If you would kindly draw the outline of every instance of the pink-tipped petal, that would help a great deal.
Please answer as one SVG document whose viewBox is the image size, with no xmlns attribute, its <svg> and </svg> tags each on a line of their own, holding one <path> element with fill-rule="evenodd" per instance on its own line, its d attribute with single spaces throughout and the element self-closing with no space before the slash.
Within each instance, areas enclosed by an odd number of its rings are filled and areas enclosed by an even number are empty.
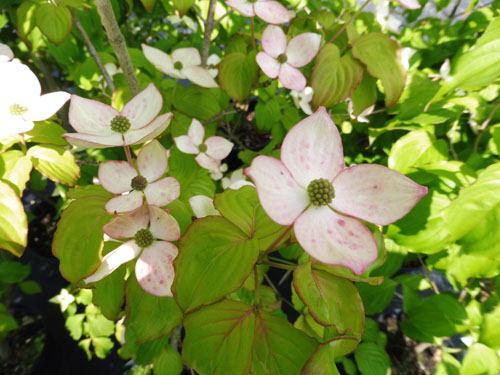
<svg viewBox="0 0 500 375">
<path fill-rule="evenodd" d="M 306 79 L 302 73 L 296 68 L 292 66 L 287 63 L 281 65 L 279 73 L 279 79 L 283 86 L 288 89 L 292 90 L 301 91 L 306 87 Z"/>
<path fill-rule="evenodd" d="M 198 120 L 193 118 L 188 131 L 188 135 L 190 138 L 194 146 L 198 147 L 203 141 L 204 135 L 205 135 L 205 131 L 203 126 Z"/>
<path fill-rule="evenodd" d="M 156 48 L 149 46 L 145 44 L 141 44 L 142 49 L 146 59 L 150 61 L 156 68 L 166 74 L 171 75 L 175 72 L 172 59 L 169 55 L 162 51 Z"/>
<path fill-rule="evenodd" d="M 100 102 L 80 97 L 76 95 L 71 95 L 71 99 L 69 113 L 69 121 L 73 128 L 78 132 L 101 136 L 107 136 L 117 134 L 110 127 L 111 120 L 120 114 L 118 111 L 110 106 Z"/>
<path fill-rule="evenodd" d="M 311 181 L 320 178 L 325 178 L 331 181 L 344 167 L 343 149 L 340 135 L 337 129 L 324 107 L 320 107 L 313 115 L 309 116 L 294 126 L 287 134 L 283 142 L 281 150 L 281 159 L 293 176 L 302 187 L 307 188 Z"/>
<path fill-rule="evenodd" d="M 277 77 L 278 77 L 280 70 L 280 65 L 278 61 L 266 53 L 264 52 L 259 52 L 256 57 L 256 60 L 259 66 L 265 74 L 269 77 L 273 79 Z"/>
<path fill-rule="evenodd" d="M 221 160 L 227 157 L 231 151 L 233 147 L 233 143 L 229 141 L 222 137 L 217 136 L 213 136 L 206 139 L 205 144 L 207 147 L 207 152 L 206 150 L 207 155 L 217 160 Z"/>
<path fill-rule="evenodd" d="M 116 132 L 110 135 L 98 135 L 83 133 L 67 133 L 63 135 L 67 142 L 73 145 L 78 147 L 91 148 L 103 148 L 120 146 L 124 145 L 123 137 L 122 134 Z"/>
<path fill-rule="evenodd" d="M 137 163 L 138 169 L 141 175 L 144 176 L 149 183 L 156 181 L 163 176 L 167 168 L 167 164 L 168 162 L 166 150 L 157 140 L 154 140 L 142 148 L 139 153 L 137 159 Z"/>
<path fill-rule="evenodd" d="M 167 113 L 159 116 L 150 123 L 142 128 L 134 130 L 130 130 L 124 134 L 125 142 L 126 145 L 140 144 L 157 137 L 169 126 L 172 117 L 173 117 L 172 113 Z"/>
<path fill-rule="evenodd" d="M 251 17 L 255 16 L 255 13 L 253 9 L 253 4 L 245 0 L 229 0 L 225 3 L 238 11 L 238 12 L 247 17 Z"/>
<path fill-rule="evenodd" d="M 150 230 L 154 237 L 162 240 L 169 241 L 175 241 L 179 239 L 181 234 L 179 225 L 175 218 L 168 213 L 164 210 L 158 207 L 154 206 L 149 206 L 150 224 Z"/>
<path fill-rule="evenodd" d="M 155 241 L 152 245 L 144 250 L 142 254 L 136 262 L 135 271 L 138 283 L 145 291 L 153 295 L 161 297 L 173 297 L 171 290 L 171 286 L 173 282 L 175 274 L 173 263 L 178 253 L 177 247 L 169 242 L 161 241 Z"/>
<path fill-rule="evenodd" d="M 28 112 L 23 116 L 27 119 L 33 121 L 42 121 L 47 119 L 54 115 L 70 98 L 70 94 L 65 92 L 60 91 L 47 94 L 40 96 L 38 100 L 30 107 Z"/>
<path fill-rule="evenodd" d="M 421 7 L 420 2 L 419 4 L 418 0 L 397 0 L 398 3 L 403 7 L 407 9 L 415 10 L 416 9 L 420 9 Z"/>
<path fill-rule="evenodd" d="M 287 63 L 297 68 L 301 67 L 309 63 L 316 55 L 319 49 L 320 44 L 321 40 L 321 35 L 314 33 L 303 33 L 293 38 L 289 43 L 286 50 Z"/>
<path fill-rule="evenodd" d="M 121 213 L 133 211 L 139 207 L 143 204 L 143 197 L 141 191 L 132 191 L 128 194 L 120 195 L 115 197 L 111 199 L 106 203 L 105 208 L 109 213 Z"/>
<path fill-rule="evenodd" d="M 203 168 L 208 170 L 213 173 L 220 172 L 219 170 L 220 166 L 220 162 L 210 157 L 204 153 L 201 153 L 195 157 L 196 162 Z"/>
<path fill-rule="evenodd" d="M 207 88 L 216 88 L 219 86 L 214 79 L 210 74 L 208 70 L 200 66 L 193 66 L 189 67 L 182 68 L 182 72 L 186 77 L 188 79 L 199 86 Z"/>
<path fill-rule="evenodd" d="M 125 161 L 105 161 L 107 162 L 100 163 L 98 171 L 98 178 L 104 188 L 108 191 L 115 194 L 120 194 L 132 190 L 131 183 L 132 179 L 137 176 L 137 170 Z"/>
<path fill-rule="evenodd" d="M 147 206 L 142 206 L 130 213 L 118 216 L 113 219 L 109 222 L 103 226 L 103 232 L 112 238 L 118 239 L 123 238 L 132 238 L 136 233 L 139 229 L 147 228 L 149 221 L 149 212 Z"/>
<path fill-rule="evenodd" d="M 180 194 L 180 184 L 175 178 L 171 177 L 167 177 L 152 183 L 148 185 L 144 191 L 145 196 L 148 204 L 157 206 L 162 207 L 167 205 L 178 198 Z"/>
<path fill-rule="evenodd" d="M 299 217 L 295 222 L 294 227 L 294 232 L 297 240 L 304 250 L 316 259 L 326 264 L 339 265 L 349 268 L 357 275 L 362 274 L 365 270 L 378 256 L 378 251 L 375 239 L 369 229 L 358 220 L 337 213 L 327 206 L 315 207 L 317 206 L 311 206 L 303 213 Z"/>
<path fill-rule="evenodd" d="M 345 169 L 337 175 L 333 181 L 335 196 L 331 207 L 346 214 L 380 225 L 386 225 L 394 222 L 407 214 L 427 192 L 427 188 L 416 183 L 400 173 L 380 165 L 359 164 Z"/>
<path fill-rule="evenodd" d="M 252 162 L 251 166 L 245 170 L 245 174 L 251 178 L 255 184 L 260 201 L 263 208 L 272 220 L 282 225 L 288 225 L 292 224 L 308 205 L 309 201 L 308 195 L 306 190 L 299 186 L 283 163 L 273 157 L 263 156 L 257 156 Z"/>
<path fill-rule="evenodd" d="M 194 66 L 201 65 L 201 57 L 199 51 L 195 48 L 180 48 L 172 51 L 172 60 L 175 62 L 181 62 L 184 68 Z"/>
<path fill-rule="evenodd" d="M 110 274 L 121 265 L 134 259 L 140 254 L 141 249 L 136 245 L 134 239 L 126 242 L 117 248 L 106 255 L 102 260 L 101 264 L 97 270 L 90 276 L 85 279 L 87 284 L 99 281 Z"/>
<path fill-rule="evenodd" d="M 285 52 L 287 48 L 287 40 L 286 36 L 281 27 L 273 25 L 268 25 L 264 31 L 262 35 L 262 45 L 265 52 L 270 56 L 276 59 L 277 57 Z"/>
<path fill-rule="evenodd" d="M 285 6 L 280 3 L 276 1 L 268 0 L 259 0 L 254 6 L 254 10 L 256 15 L 263 20 L 269 23 L 274 24 L 281 24 L 286 23 L 290 21 L 290 13 Z"/>
<path fill-rule="evenodd" d="M 176 145 L 178 149 L 184 153 L 191 154 L 198 154 L 199 152 L 198 147 L 194 145 L 190 137 L 186 135 L 186 136 L 173 137 Z"/>
<path fill-rule="evenodd" d="M 163 99 L 161 94 L 152 82 L 147 88 L 142 91 L 125 105 L 121 112 L 122 115 L 128 118 L 131 124 L 131 129 L 138 129 L 143 127 L 148 124 L 157 116 L 161 109 L 163 104 Z"/>
</svg>

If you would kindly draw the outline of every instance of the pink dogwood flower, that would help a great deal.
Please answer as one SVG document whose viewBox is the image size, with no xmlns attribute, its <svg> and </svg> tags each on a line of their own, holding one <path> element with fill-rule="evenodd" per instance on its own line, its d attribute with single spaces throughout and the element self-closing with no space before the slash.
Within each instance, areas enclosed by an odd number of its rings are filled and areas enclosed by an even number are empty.
<svg viewBox="0 0 500 375">
<path fill-rule="evenodd" d="M 180 48 L 173 51 L 171 55 L 169 55 L 158 49 L 142 43 L 142 49 L 145 56 L 157 69 L 174 78 L 183 79 L 187 79 L 200 86 L 210 88 L 218 87 L 218 85 L 210 74 L 209 71 L 201 66 L 201 57 L 199 51 L 195 48 Z"/>
<path fill-rule="evenodd" d="M 203 141 L 205 133 L 203 125 L 197 120 L 193 118 L 188 131 L 188 135 L 175 137 L 174 140 L 178 149 L 185 153 L 197 155 L 195 159 L 199 165 L 213 173 L 220 173 L 220 161 L 228 156 L 232 149 L 233 143 L 220 136 L 212 136 Z M 221 178 L 222 174 L 218 177 Z"/>
<path fill-rule="evenodd" d="M 180 193 L 180 184 L 175 178 L 171 177 L 160 178 L 164 175 L 167 168 L 168 161 L 166 151 L 158 141 L 154 140 L 142 148 L 139 153 L 137 159 L 137 165 L 138 171 L 126 161 L 108 161 L 104 162 L 99 165 L 98 176 L 103 187 L 108 191 L 115 194 L 120 194 L 107 202 L 105 209 L 111 213 L 120 213 L 134 210 L 142 205 L 144 196 L 148 204 L 162 207 L 167 205 L 179 197 Z"/>
<path fill-rule="evenodd" d="M 0 139 L 13 135 L 23 133 L 31 130 L 34 126 L 34 121 L 43 121 L 53 116 L 70 98 L 70 94 L 65 92 L 59 91 L 41 95 L 41 87 L 37 76 L 25 65 L 17 61 L 8 61 L 10 54 L 3 44 L 2 59 L 0 65 Z"/>
<path fill-rule="evenodd" d="M 169 113 L 158 116 L 163 104 L 163 99 L 157 88 L 152 84 L 138 94 L 119 111 L 108 105 L 97 101 L 83 98 L 72 94 L 69 115 L 69 121 L 77 133 L 67 133 L 62 136 L 70 143 L 76 146 L 94 148 L 102 148 L 138 144 L 151 140 L 161 134 L 168 126 L 173 115 Z"/>
<path fill-rule="evenodd" d="M 292 90 L 301 91 L 306 87 L 306 79 L 298 68 L 302 67 L 309 63 L 315 56 L 319 49 L 321 39 L 321 35 L 314 33 L 304 33 L 292 38 L 288 44 L 286 36 L 281 28 L 270 24 L 264 31 L 262 35 L 262 45 L 265 52 L 259 52 L 256 57 L 257 63 L 267 76 L 273 79 L 277 77 L 284 87 Z"/>
<path fill-rule="evenodd" d="M 290 21 L 290 12 L 279 2 L 272 0 L 229 0 L 225 3 L 238 11 L 238 12 L 247 17 L 252 17 L 256 15 L 263 20 L 272 24 L 282 24 Z"/>
<path fill-rule="evenodd" d="M 103 232 L 113 239 L 130 239 L 103 257 L 100 265 L 94 273 L 84 280 L 88 283 L 97 282 L 110 274 L 121 265 L 138 257 L 135 267 L 135 272 L 138 282 L 145 291 L 156 296 L 167 296 L 172 297 L 171 287 L 174 277 L 173 262 L 178 253 L 177 247 L 170 242 L 180 239 L 180 228 L 176 220 L 167 212 L 156 206 L 142 206 L 130 213 L 118 216 L 103 226 Z"/>
<path fill-rule="evenodd" d="M 340 134 L 324 107 L 320 107 L 315 113 L 295 125 L 287 134 L 281 147 L 281 161 L 269 156 L 259 156 L 254 159 L 251 166 L 244 171 L 255 183 L 261 204 L 271 219 L 282 225 L 292 225 L 298 242 L 312 257 L 324 263 L 345 266 L 358 275 L 363 273 L 367 267 L 377 258 L 378 250 L 375 240 L 370 230 L 357 218 L 379 225 L 387 225 L 406 215 L 427 192 L 427 188 L 417 184 L 400 173 L 380 165 L 360 164 L 345 168 Z"/>
</svg>

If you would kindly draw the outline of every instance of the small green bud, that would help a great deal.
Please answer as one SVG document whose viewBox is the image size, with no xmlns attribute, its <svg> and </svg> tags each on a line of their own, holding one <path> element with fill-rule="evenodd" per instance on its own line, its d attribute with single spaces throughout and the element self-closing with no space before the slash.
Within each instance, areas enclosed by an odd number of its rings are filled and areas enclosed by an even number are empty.
<svg viewBox="0 0 500 375">
<path fill-rule="evenodd" d="M 320 206 L 329 204 L 333 199 L 335 195 L 333 186 L 329 180 L 321 178 L 311 181 L 307 189 L 309 198 L 311 203 L 316 206 Z"/>
<path fill-rule="evenodd" d="M 134 238 L 136 245 L 142 249 L 151 246 L 154 241 L 154 238 L 152 234 L 149 230 L 144 228 L 137 231 L 134 237 Z"/>
<path fill-rule="evenodd" d="M 180 62 L 178 61 L 174 63 L 174 69 L 179 70 L 179 71 L 183 69 L 183 64 Z"/>
<path fill-rule="evenodd" d="M 277 59 L 280 64 L 283 64 L 287 62 L 287 58 L 286 54 L 280 54 L 277 58 Z"/>
<path fill-rule="evenodd" d="M 198 147 L 199 152 L 202 153 L 206 152 L 208 148 L 207 145 L 202 143 L 202 145 L 201 143 Z"/>
<path fill-rule="evenodd" d="M 130 129 L 131 125 L 131 124 L 128 118 L 124 116 L 118 115 L 113 118 L 110 123 L 110 126 L 113 131 L 120 133 L 124 133 Z"/>
<path fill-rule="evenodd" d="M 136 176 L 132 179 L 131 184 L 132 189 L 139 191 L 143 191 L 146 187 L 148 183 L 145 177 L 144 177 L 140 175 Z"/>
</svg>

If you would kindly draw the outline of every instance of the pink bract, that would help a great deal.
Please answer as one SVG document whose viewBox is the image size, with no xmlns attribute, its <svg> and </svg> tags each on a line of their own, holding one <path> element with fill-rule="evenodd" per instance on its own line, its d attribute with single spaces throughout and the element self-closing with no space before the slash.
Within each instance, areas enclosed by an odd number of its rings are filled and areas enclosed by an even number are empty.
<svg viewBox="0 0 500 375">
<path fill-rule="evenodd" d="M 180 239 L 180 228 L 177 222 L 170 214 L 158 207 L 152 206 L 142 206 L 130 213 L 116 217 L 103 227 L 103 231 L 112 238 L 121 239 L 132 238 L 106 255 L 97 269 L 93 274 L 84 280 L 88 283 L 97 282 L 110 274 L 121 265 L 139 257 L 135 267 L 135 271 L 138 282 L 145 291 L 156 296 L 165 296 L 172 297 L 171 288 L 175 273 L 173 266 L 173 262 L 178 252 L 177 247 L 169 242 Z M 134 237 L 141 230 L 148 230 L 154 239 L 149 246 L 140 247 Z"/>
<path fill-rule="evenodd" d="M 96 101 L 72 95 L 69 113 L 69 121 L 77 133 L 67 133 L 62 136 L 70 143 L 76 146 L 94 148 L 102 148 L 138 144 L 151 140 L 161 134 L 168 126 L 172 117 L 172 113 L 168 113 L 158 116 L 163 104 L 162 96 L 153 83 L 129 101 L 120 112 L 106 104 Z M 125 123 L 128 129 L 121 131 L 112 130 L 112 124 L 118 120 Z"/>
<path fill-rule="evenodd" d="M 137 165 L 138 171 L 127 162 L 123 161 L 108 161 L 100 164 L 98 173 L 99 179 L 103 187 L 108 191 L 115 194 L 121 194 L 108 201 L 105 207 L 108 212 L 113 213 L 120 213 L 134 210 L 143 204 L 143 195 L 148 204 L 161 207 L 167 205 L 179 197 L 180 193 L 180 184 L 175 178 L 171 177 L 160 178 L 164 175 L 167 168 L 168 160 L 166 151 L 158 141 L 154 140 L 141 149 L 137 158 Z M 146 186 L 142 189 L 134 188 L 134 182 L 142 178 L 137 176 L 142 176 Z"/>
<path fill-rule="evenodd" d="M 325 109 L 321 106 L 315 113 L 297 124 L 286 135 L 281 148 L 281 161 L 267 156 L 259 156 L 254 159 L 251 166 L 244 171 L 255 183 L 261 204 L 271 219 L 282 225 L 292 225 L 298 242 L 311 256 L 324 263 L 345 266 L 359 276 L 377 258 L 378 252 L 376 242 L 370 230 L 357 218 L 379 225 L 386 225 L 399 219 L 408 213 L 427 192 L 427 188 L 417 184 L 400 173 L 380 165 L 361 164 L 345 168 L 340 134 Z M 319 184 L 333 187 L 333 197 L 323 198 L 327 191 L 322 187 L 319 195 L 310 192 Z"/>
<path fill-rule="evenodd" d="M 287 45 L 287 39 L 285 34 L 281 28 L 270 24 L 264 31 L 262 37 L 262 45 L 265 52 L 259 52 L 256 57 L 257 63 L 267 76 L 274 78 L 278 77 L 283 86 L 291 90 L 302 91 L 306 85 L 306 80 L 304 76 L 298 68 L 302 67 L 309 63 L 317 53 L 319 49 L 321 39 L 321 35 L 314 33 L 304 33 L 294 37 Z"/>
<path fill-rule="evenodd" d="M 290 12 L 279 2 L 272 0 L 258 0 L 253 2 L 246 0 L 227 0 L 226 4 L 237 10 L 241 14 L 248 17 L 252 17 L 256 15 L 263 20 L 272 24 L 280 24 L 289 22 L 290 18 Z"/>
<path fill-rule="evenodd" d="M 197 155 L 195 159 L 200 166 L 212 172 L 219 172 L 220 161 L 227 157 L 231 151 L 234 144 L 222 137 L 216 136 L 209 137 L 203 142 L 205 131 L 203 126 L 198 120 L 193 119 L 188 131 L 188 135 L 175 137 L 174 140 L 178 149 L 185 153 Z"/>
</svg>

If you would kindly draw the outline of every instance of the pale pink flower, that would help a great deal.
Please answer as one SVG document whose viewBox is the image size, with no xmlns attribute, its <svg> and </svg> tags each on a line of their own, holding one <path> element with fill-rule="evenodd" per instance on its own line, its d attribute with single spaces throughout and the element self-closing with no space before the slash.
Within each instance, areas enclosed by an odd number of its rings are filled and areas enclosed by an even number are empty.
<svg viewBox="0 0 500 375">
<path fill-rule="evenodd" d="M 304 33 L 292 38 L 288 44 L 286 36 L 281 28 L 270 24 L 264 31 L 262 35 L 262 45 L 265 52 L 259 52 L 256 57 L 257 63 L 267 76 L 273 79 L 277 77 L 284 87 L 292 90 L 301 91 L 306 87 L 306 79 L 298 68 L 302 67 L 309 63 L 315 56 L 319 49 L 321 39 L 321 35 L 314 33 Z"/>
<path fill-rule="evenodd" d="M 180 184 L 175 178 L 171 177 L 160 178 L 165 174 L 168 162 L 166 151 L 158 141 L 154 140 L 140 150 L 137 159 L 137 167 L 138 171 L 126 161 L 107 161 L 100 164 L 98 172 L 99 179 L 103 187 L 108 191 L 115 194 L 120 194 L 107 202 L 105 209 L 111 213 L 120 213 L 134 210 L 142 205 L 144 196 L 148 204 L 162 207 L 167 205 L 179 197 L 180 193 Z"/>
<path fill-rule="evenodd" d="M 152 82 L 148 87 L 138 94 L 119 111 L 110 106 L 100 102 L 72 95 L 69 113 L 69 121 L 77 133 L 67 133 L 62 136 L 71 144 L 82 147 L 102 148 L 138 144 L 151 140 L 161 134 L 168 126 L 173 115 L 169 113 L 158 116 L 163 104 L 163 98 Z"/>
<path fill-rule="evenodd" d="M 17 61 L 5 61 L 0 64 L 0 139 L 16 134 L 20 134 L 31 130 L 34 126 L 34 121 L 43 121 L 53 116 L 66 102 L 70 98 L 70 94 L 62 91 L 41 95 L 41 87 L 37 76 L 25 65 Z M 6 58 L 10 56 L 8 51 L 4 51 Z"/>
<path fill-rule="evenodd" d="M 187 79 L 200 86 L 210 88 L 218 87 L 218 85 L 210 74 L 209 71 L 201 66 L 201 57 L 199 51 L 195 48 L 180 48 L 173 51 L 171 55 L 168 54 L 156 48 L 143 44 L 141 45 L 145 56 L 157 69 L 174 78 L 183 79 Z"/>
<path fill-rule="evenodd" d="M 282 225 L 292 225 L 298 242 L 311 256 L 324 263 L 345 266 L 359 276 L 377 257 L 378 251 L 376 242 L 370 230 L 357 218 L 379 225 L 386 225 L 395 221 L 407 214 L 411 209 L 427 192 L 427 188 L 419 185 L 400 173 L 380 165 L 361 164 L 345 168 L 341 139 L 338 131 L 325 109 L 321 107 L 312 115 L 295 125 L 287 134 L 281 147 L 281 161 L 269 156 L 257 156 L 245 172 L 255 183 L 261 204 L 271 219 Z"/>
<path fill-rule="evenodd" d="M 178 149 L 185 153 L 197 155 L 195 159 L 199 165 L 213 173 L 221 172 L 220 169 L 221 168 L 220 161 L 228 156 L 234 144 L 222 137 L 216 136 L 209 137 L 204 142 L 203 140 L 205 133 L 203 125 L 197 120 L 193 119 L 188 131 L 188 135 L 175 137 L 174 140 Z"/>
<path fill-rule="evenodd" d="M 263 20 L 272 24 L 280 24 L 289 22 L 290 18 L 290 12 L 282 4 L 277 1 L 271 0 L 256 0 L 252 1 L 246 0 L 227 0 L 226 4 L 237 10 L 238 12 L 247 17 L 252 17 L 256 15 Z"/>
<path fill-rule="evenodd" d="M 88 283 L 97 282 L 110 274 L 121 265 L 138 257 L 135 267 L 135 272 L 138 282 L 145 291 L 156 296 L 167 296 L 172 297 L 171 287 L 175 274 L 173 262 L 178 253 L 177 247 L 169 242 L 180 239 L 180 229 L 176 220 L 167 212 L 156 206 L 141 206 L 133 212 L 118 216 L 103 226 L 103 232 L 110 237 L 116 239 L 130 239 L 103 257 L 100 265 L 94 273 L 84 280 Z"/>
</svg>

